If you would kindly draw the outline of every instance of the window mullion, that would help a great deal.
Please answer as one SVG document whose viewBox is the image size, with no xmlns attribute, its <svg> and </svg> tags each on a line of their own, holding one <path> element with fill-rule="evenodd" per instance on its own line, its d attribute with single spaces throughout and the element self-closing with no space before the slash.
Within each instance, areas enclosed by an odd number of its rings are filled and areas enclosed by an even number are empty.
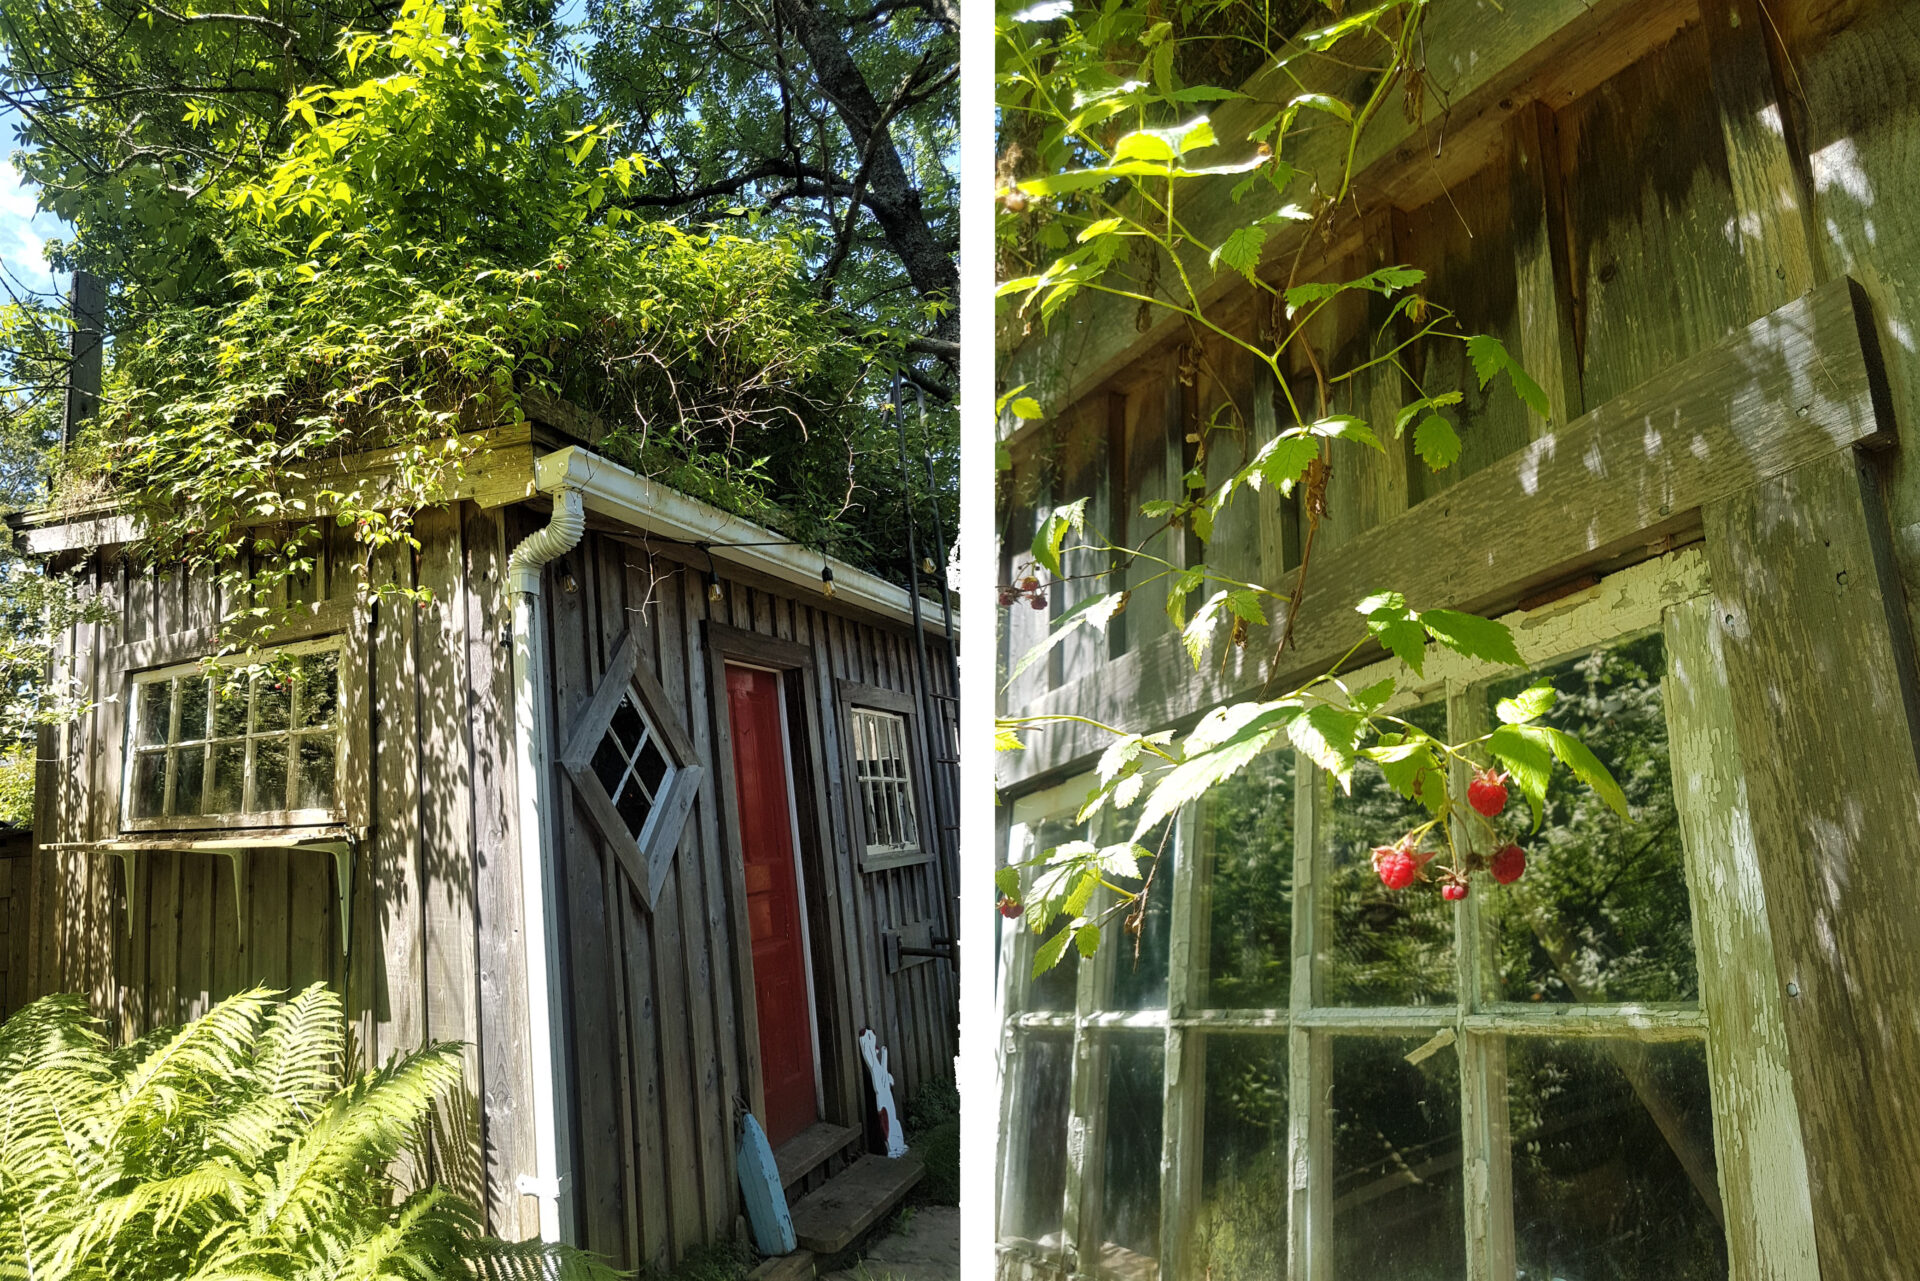
<svg viewBox="0 0 1920 1281">
<path fill-rule="evenodd" d="M 1468 1276 L 1509 1278 L 1515 1274 L 1512 1183 L 1508 1131 L 1505 1042 L 1499 1035 L 1467 1031 L 1463 1025 L 1457 1045 L 1462 1103 L 1463 1197 Z M 1480 876 L 1468 897 L 1455 903 L 1456 988 L 1463 1016 L 1499 995 L 1483 910 L 1490 885 Z M 1486 728 L 1485 696 L 1477 687 L 1448 682 L 1448 734 L 1455 743 L 1479 736 Z M 1450 763 L 1450 788 L 1454 796 L 1465 796 L 1472 769 L 1457 759 Z M 1475 837 L 1470 822 L 1455 821 L 1454 840 L 1468 843 Z"/>
<path fill-rule="evenodd" d="M 1164 1083 L 1160 1277 L 1171 1278 L 1188 1275 L 1186 1228 L 1198 1200 L 1204 1139 L 1205 1034 L 1183 1030 L 1176 1022 L 1193 1007 L 1203 974 L 1207 942 L 1206 887 L 1212 866 L 1203 802 L 1186 805 L 1177 816 L 1171 840 L 1175 859 L 1169 922 L 1168 1023 L 1164 1046 Z"/>
<path fill-rule="evenodd" d="M 1287 1186 L 1288 1275 L 1296 1281 L 1324 1281 L 1330 1274 L 1329 1243 L 1332 1214 L 1332 1172 L 1331 1111 L 1320 1102 L 1331 1096 L 1331 1044 L 1327 1034 L 1310 1031 L 1294 1022 L 1289 1031 L 1288 1146 Z M 1296 1017 L 1314 1006 L 1320 995 L 1318 955 L 1330 924 L 1329 907 L 1321 902 L 1322 816 L 1326 793 L 1312 759 L 1298 753 L 1295 768 L 1295 820 L 1290 1011 Z"/>
</svg>

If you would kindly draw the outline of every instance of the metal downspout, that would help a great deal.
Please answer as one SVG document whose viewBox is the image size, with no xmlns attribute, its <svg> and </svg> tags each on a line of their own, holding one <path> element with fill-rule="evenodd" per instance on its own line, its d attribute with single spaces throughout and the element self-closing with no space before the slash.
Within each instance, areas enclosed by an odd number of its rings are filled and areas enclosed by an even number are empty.
<svg viewBox="0 0 1920 1281">
<path fill-rule="evenodd" d="M 553 1243 L 572 1238 L 571 1194 L 561 1175 L 571 1166 L 570 1140 L 562 1120 L 568 1109 L 567 1045 L 557 1026 L 564 999 L 555 986 L 562 971 L 558 950 L 561 931 L 555 890 L 558 874 L 548 816 L 553 738 L 546 687 L 549 665 L 540 609 L 542 568 L 579 544 L 585 529 L 584 499 L 579 487 L 564 484 L 551 492 L 553 509 L 549 524 L 524 539 L 509 556 L 508 581 L 512 612 L 512 672 L 514 684 L 515 766 L 519 820 L 529 1052 L 533 1091 L 535 1170 L 517 1177 L 519 1191 L 538 1197 L 541 1240 Z"/>
</svg>

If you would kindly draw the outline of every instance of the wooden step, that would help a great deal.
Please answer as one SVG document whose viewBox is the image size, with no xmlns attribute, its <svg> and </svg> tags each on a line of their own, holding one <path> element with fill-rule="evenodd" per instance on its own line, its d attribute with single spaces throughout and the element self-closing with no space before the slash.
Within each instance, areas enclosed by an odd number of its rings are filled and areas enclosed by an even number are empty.
<svg viewBox="0 0 1920 1281">
<path fill-rule="evenodd" d="M 764 1260 L 748 1274 L 747 1281 L 812 1281 L 816 1274 L 814 1256 L 809 1250 L 801 1249 L 789 1254 L 772 1257 Z"/>
<path fill-rule="evenodd" d="M 786 1142 L 774 1154 L 775 1165 L 783 1188 L 790 1187 L 862 1135 L 857 1128 L 818 1122 Z"/>
<path fill-rule="evenodd" d="M 868 1153 L 790 1208 L 798 1245 L 819 1255 L 830 1255 L 842 1250 L 891 1211 L 924 1174 L 924 1166 L 918 1157 L 910 1153 L 896 1160 Z"/>
</svg>

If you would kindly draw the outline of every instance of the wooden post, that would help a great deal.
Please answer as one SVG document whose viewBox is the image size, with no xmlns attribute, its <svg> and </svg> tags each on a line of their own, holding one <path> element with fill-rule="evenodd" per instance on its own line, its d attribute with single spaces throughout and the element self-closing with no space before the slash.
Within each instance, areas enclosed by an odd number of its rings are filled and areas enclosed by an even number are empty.
<svg viewBox="0 0 1920 1281">
<path fill-rule="evenodd" d="M 1852 453 L 1843 451 L 1707 505 L 1705 516 L 1715 635 L 1721 647 L 1747 781 L 1755 860 L 1763 886 L 1781 990 L 1790 1067 L 1810 1173 L 1816 1247 L 1822 1276 L 1854 1279 L 1903 1277 L 1920 1251 L 1920 974 L 1912 949 L 1920 928 L 1920 888 L 1913 852 L 1920 847 L 1920 711 L 1911 638 L 1875 479 Z"/>
</svg>

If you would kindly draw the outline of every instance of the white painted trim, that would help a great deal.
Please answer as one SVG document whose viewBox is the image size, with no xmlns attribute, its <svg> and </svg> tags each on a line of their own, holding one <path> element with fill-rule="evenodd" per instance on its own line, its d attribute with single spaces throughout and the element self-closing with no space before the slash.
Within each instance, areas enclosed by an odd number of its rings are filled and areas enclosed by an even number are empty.
<svg viewBox="0 0 1920 1281">
<path fill-rule="evenodd" d="M 911 626 L 914 612 L 908 591 L 838 559 L 794 545 L 724 546 L 719 544 L 779 543 L 782 536 L 757 524 L 725 512 L 644 477 L 583 447 L 569 446 L 538 458 L 535 464 L 535 489 L 546 495 L 568 486 L 583 494 L 587 510 L 677 541 L 714 543 L 713 558 L 750 569 L 818 595 L 822 590 L 821 567 L 831 567 L 836 599 Z M 941 625 L 930 608 L 922 609 L 922 627 L 938 633 Z"/>
</svg>

